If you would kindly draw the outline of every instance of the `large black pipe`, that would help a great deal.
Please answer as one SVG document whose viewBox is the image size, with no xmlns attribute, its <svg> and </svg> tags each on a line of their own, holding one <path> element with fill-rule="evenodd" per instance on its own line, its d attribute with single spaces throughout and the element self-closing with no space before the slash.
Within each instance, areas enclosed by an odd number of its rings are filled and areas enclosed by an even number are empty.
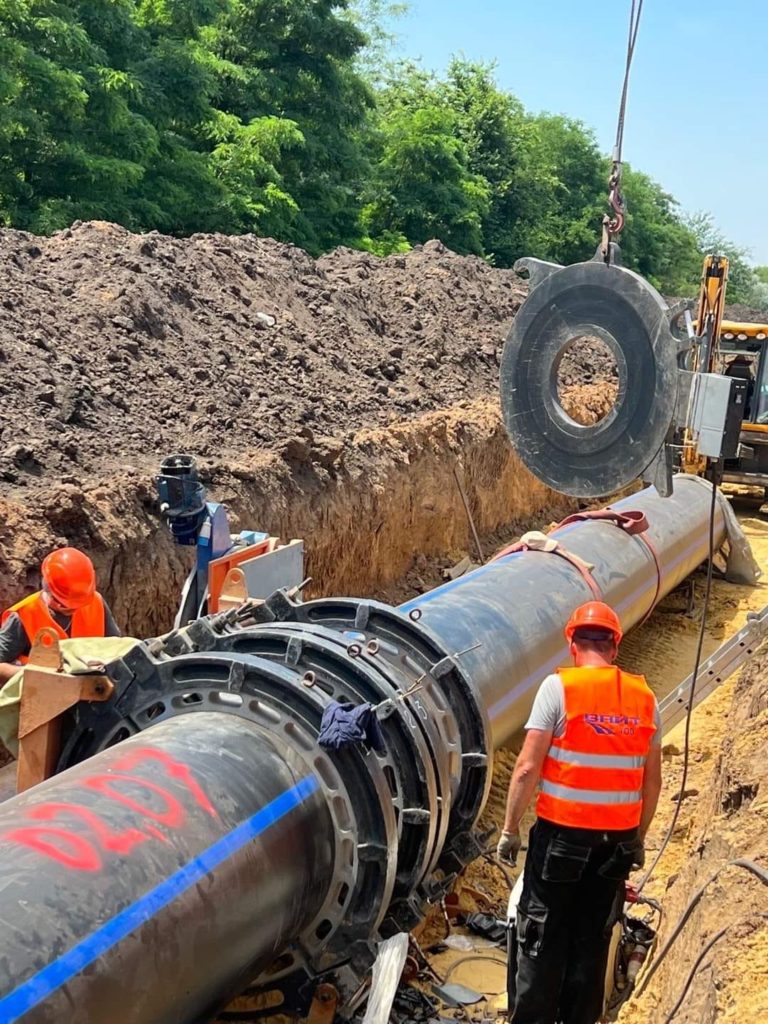
<svg viewBox="0 0 768 1024">
<path fill-rule="evenodd" d="M 523 725 L 539 682 L 567 660 L 568 653 L 562 630 L 573 608 L 595 597 L 583 575 L 566 560 L 555 555 L 532 551 L 510 554 L 404 604 L 401 610 L 416 616 L 452 651 L 472 647 L 463 662 L 489 714 L 494 746 L 501 746 Z M 605 600 L 617 610 L 626 631 L 649 614 L 655 603 L 680 584 L 707 558 L 709 547 L 709 523 L 712 494 L 711 485 L 695 476 L 676 476 L 673 495 L 664 499 L 651 487 L 611 505 L 616 512 L 639 511 L 647 515 L 648 530 L 631 537 L 611 523 L 600 520 L 570 524 L 552 532 L 549 536 L 593 568 L 591 574 Z M 716 551 L 722 546 L 726 532 L 722 495 L 716 497 L 714 537 Z"/>
<path fill-rule="evenodd" d="M 318 911 L 333 878 L 335 841 L 325 797 L 316 778 L 288 746 L 242 718 L 210 712 L 176 718 L 109 750 L 0 807 L 0 1022 L 110 1024 L 133 1020 L 159 1024 L 206 1020 L 271 961 L 277 951 L 304 929 Z"/>
<path fill-rule="evenodd" d="M 205 1020 L 231 995 L 270 965 L 260 983 L 278 993 L 283 1009 L 305 1013 L 318 979 L 332 980 L 346 1001 L 369 966 L 378 936 L 411 927 L 429 900 L 445 892 L 455 871 L 479 852 L 474 830 L 489 785 L 491 748 L 522 724 L 535 684 L 562 654 L 562 626 L 570 609 L 591 594 L 580 572 L 555 555 L 528 553 L 502 560 L 397 610 L 374 602 L 333 599 L 296 604 L 280 593 L 255 611 L 262 623 L 243 629 L 227 616 L 203 620 L 108 667 L 117 695 L 105 704 L 77 706 L 60 768 L 89 759 L 0 808 L 0 1023 L 69 1021 L 73 1024 L 185 1024 Z M 658 590 L 654 558 L 643 541 L 607 524 L 584 523 L 558 534 L 567 547 L 595 564 L 594 577 L 631 626 L 649 609 Z M 672 588 L 705 557 L 710 491 L 702 482 L 681 480 L 674 499 L 663 500 L 650 490 L 629 500 L 646 511 L 662 572 L 658 595 Z M 330 755 L 316 744 L 321 717 L 332 699 L 378 704 L 385 750 L 373 751 L 358 743 Z M 716 544 L 723 540 L 722 514 L 717 511 Z"/>
</svg>

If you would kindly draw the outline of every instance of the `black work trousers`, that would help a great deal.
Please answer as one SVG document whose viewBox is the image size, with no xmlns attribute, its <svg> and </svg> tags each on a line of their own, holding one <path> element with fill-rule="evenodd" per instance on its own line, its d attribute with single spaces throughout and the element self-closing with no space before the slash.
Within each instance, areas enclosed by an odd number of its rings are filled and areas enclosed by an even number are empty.
<svg viewBox="0 0 768 1024">
<path fill-rule="evenodd" d="M 531 829 L 521 897 L 517 912 L 517 963 L 515 1008 L 509 1024 L 596 1024 L 602 1013 L 605 972 L 612 927 L 623 911 L 624 885 L 633 863 L 641 863 L 642 845 L 635 830 L 611 832 L 569 828 L 538 819 Z"/>
</svg>

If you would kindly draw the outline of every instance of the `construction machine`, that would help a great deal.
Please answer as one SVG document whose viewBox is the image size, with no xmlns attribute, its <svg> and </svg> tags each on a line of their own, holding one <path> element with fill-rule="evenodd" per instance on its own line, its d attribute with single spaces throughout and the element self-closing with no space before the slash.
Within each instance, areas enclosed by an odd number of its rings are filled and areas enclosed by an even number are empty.
<svg viewBox="0 0 768 1024">
<path fill-rule="evenodd" d="M 720 359 L 723 373 L 736 379 L 743 379 L 747 383 L 744 414 L 739 438 L 740 446 L 737 457 L 724 461 L 723 482 L 762 488 L 768 503 L 768 324 L 722 321 L 720 335 Z"/>
<path fill-rule="evenodd" d="M 762 488 L 768 501 L 768 327 L 767 323 L 744 323 L 724 319 L 729 265 L 726 257 L 712 254 L 705 257 L 698 301 L 698 315 L 692 326 L 692 336 L 695 340 L 682 364 L 695 374 L 716 374 L 730 381 L 734 413 L 730 423 L 730 436 L 721 472 L 721 482 Z M 699 454 L 696 434 L 690 427 L 686 430 L 682 469 L 686 472 L 701 475 L 704 471 L 706 460 Z M 691 403 L 696 392 L 695 384 L 691 394 Z"/>
</svg>

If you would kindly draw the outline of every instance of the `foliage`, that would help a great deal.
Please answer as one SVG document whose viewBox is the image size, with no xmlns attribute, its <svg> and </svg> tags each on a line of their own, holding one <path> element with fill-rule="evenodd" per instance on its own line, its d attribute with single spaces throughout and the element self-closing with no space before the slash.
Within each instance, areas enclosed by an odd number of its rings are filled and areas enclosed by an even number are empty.
<svg viewBox="0 0 768 1024">
<path fill-rule="evenodd" d="M 483 218 L 488 209 L 490 195 L 487 181 L 469 169 L 470 155 L 467 144 L 460 136 L 457 114 L 442 95 L 433 78 L 410 64 L 399 67 L 380 98 L 376 162 L 367 189 L 368 201 L 363 212 L 363 223 L 370 237 L 375 238 L 384 232 L 400 233 L 412 243 L 422 243 L 437 236 L 455 251 L 480 254 L 483 250 Z"/>
<path fill-rule="evenodd" d="M 367 163 L 359 140 L 373 96 L 352 62 L 367 38 L 344 14 L 345 0 L 66 0 L 0 0 L 0 221 L 45 233 L 79 218 L 109 218 L 134 229 L 252 231 L 294 238 L 315 251 L 358 235 L 360 185 Z"/>
<path fill-rule="evenodd" d="M 349 0 L 349 17 L 362 31 L 367 39 L 365 45 L 357 56 L 357 63 L 371 82 L 378 84 L 385 72 L 388 64 L 390 51 L 397 40 L 391 26 L 394 21 L 405 14 L 408 7 L 406 3 L 395 0 Z"/>
<path fill-rule="evenodd" d="M 647 175 L 626 166 L 623 173 L 623 189 L 628 212 L 625 230 L 621 239 L 622 256 L 626 264 L 637 271 L 663 292 L 673 296 L 697 294 L 703 257 L 694 232 L 682 221 L 676 201 Z"/>
<path fill-rule="evenodd" d="M 727 297 L 730 302 L 743 304 L 758 309 L 768 309 L 768 289 L 756 270 L 750 266 L 747 252 L 727 239 L 715 224 L 710 213 L 699 212 L 687 218 L 687 223 L 696 238 L 699 249 L 705 253 L 715 253 L 727 256 L 729 261 L 729 276 L 727 290 Z"/>
<path fill-rule="evenodd" d="M 287 119 L 301 134 L 302 146 L 273 151 L 279 166 L 272 164 L 286 194 L 296 206 L 290 231 L 279 233 L 316 253 L 337 244 L 350 244 L 359 237 L 360 190 L 369 168 L 363 140 L 374 95 L 354 65 L 357 56 L 366 44 L 367 36 L 346 14 L 347 0 L 228 0 L 215 28 L 204 37 L 220 64 L 218 105 L 247 125 L 255 118 Z M 263 230 L 258 217 L 249 227 Z"/>
<path fill-rule="evenodd" d="M 387 65 L 393 19 L 404 7 L 395 0 L 0 0 L 0 222 L 45 234 L 87 217 L 116 221 L 134 230 L 256 232 L 299 244 L 315 254 L 344 243 L 387 256 L 437 236 L 449 246 L 506 267 L 526 253 L 564 263 L 590 258 L 598 243 L 607 194 L 608 165 L 591 132 L 576 120 L 526 111 L 518 99 L 498 87 L 493 66 L 454 59 L 442 76 L 410 63 Z M 622 241 L 623 259 L 668 294 L 695 293 L 704 251 L 725 251 L 731 259 L 730 298 L 757 307 L 768 306 L 768 268 L 751 269 L 746 254 L 721 237 L 707 214 L 684 219 L 674 199 L 646 175 L 628 167 L 623 178 L 629 213 Z"/>
<path fill-rule="evenodd" d="M 494 81 L 492 66 L 474 64 L 454 59 L 449 67 L 446 82 L 438 84 L 438 90 L 455 119 L 455 132 L 466 149 L 469 170 L 485 185 L 487 199 L 482 216 L 482 240 L 485 253 L 499 265 L 510 266 L 518 256 L 537 247 L 537 230 L 544 212 L 550 204 L 555 184 L 549 161 L 541 158 L 537 128 L 516 98 L 499 90 Z"/>
<path fill-rule="evenodd" d="M 607 192 L 608 164 L 602 156 L 592 133 L 582 123 L 560 116 L 540 115 L 531 119 L 536 131 L 536 163 L 548 169 L 548 180 L 551 184 L 545 195 L 544 213 L 539 219 L 531 251 L 544 254 L 544 258 L 566 264 L 590 258 L 597 248 Z"/>
</svg>

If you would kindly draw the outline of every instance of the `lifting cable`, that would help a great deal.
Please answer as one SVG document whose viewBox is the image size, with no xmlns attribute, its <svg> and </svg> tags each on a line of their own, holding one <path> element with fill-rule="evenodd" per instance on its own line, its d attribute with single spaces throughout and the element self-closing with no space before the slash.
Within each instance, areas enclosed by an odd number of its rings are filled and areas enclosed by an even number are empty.
<svg viewBox="0 0 768 1024">
<path fill-rule="evenodd" d="M 702 659 L 703 645 L 706 629 L 713 576 L 715 549 L 715 524 L 720 471 L 720 461 L 714 464 L 712 479 L 712 493 L 709 520 L 708 553 L 709 553 L 704 599 L 694 665 L 687 701 L 687 708 L 685 724 L 683 769 L 679 792 L 677 797 L 672 820 L 652 864 L 637 886 L 637 893 L 641 892 L 652 875 L 665 851 L 670 841 L 679 817 L 684 796 L 689 769 L 690 757 L 690 731 L 697 683 Z"/>
<path fill-rule="evenodd" d="M 614 238 L 621 233 L 625 222 L 625 206 L 621 187 L 623 143 L 630 74 L 643 6 L 643 0 L 631 0 L 626 63 L 618 116 L 616 138 L 612 156 L 612 168 L 609 180 L 609 204 L 613 213 L 604 215 L 602 232 L 601 251 L 605 262 L 612 263 L 612 252 L 611 247 Z"/>
</svg>

